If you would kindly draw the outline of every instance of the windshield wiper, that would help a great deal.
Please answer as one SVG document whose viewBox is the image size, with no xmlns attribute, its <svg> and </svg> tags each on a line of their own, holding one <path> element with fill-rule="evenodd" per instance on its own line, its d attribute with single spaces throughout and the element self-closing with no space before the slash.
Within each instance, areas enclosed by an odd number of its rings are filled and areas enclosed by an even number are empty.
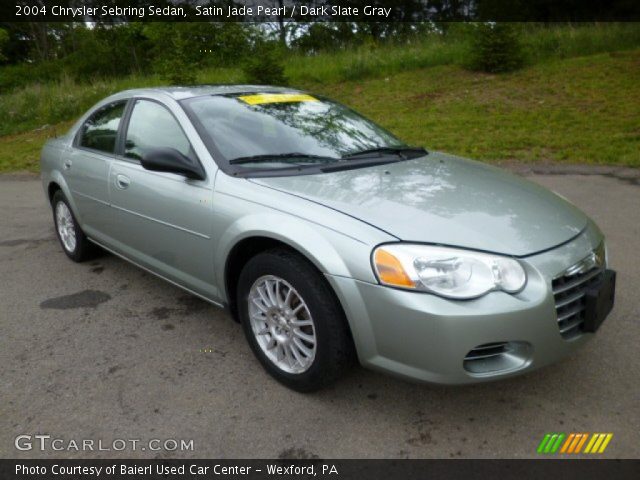
<svg viewBox="0 0 640 480">
<path fill-rule="evenodd" d="M 387 156 L 385 157 L 369 157 L 355 158 L 352 160 L 348 159 L 328 165 L 320 167 L 321 171 L 326 173 L 349 170 L 393 163 L 397 163 L 404 160 Z"/>
<path fill-rule="evenodd" d="M 405 155 L 418 154 L 417 156 L 425 155 L 429 153 L 422 147 L 414 147 L 410 146 L 398 147 L 392 147 L 387 146 L 383 147 L 377 147 L 363 150 L 344 155 L 342 158 L 347 159 L 371 156 L 378 154 L 395 154 L 405 159 L 408 158 L 416 158 L 414 157 L 408 157 Z"/>
<path fill-rule="evenodd" d="M 229 164 L 243 164 L 250 163 L 269 162 L 290 159 L 295 159 L 312 160 L 326 162 L 339 160 L 337 158 L 294 152 L 289 153 L 273 154 L 265 154 L 241 157 L 233 158 L 228 161 Z"/>
</svg>

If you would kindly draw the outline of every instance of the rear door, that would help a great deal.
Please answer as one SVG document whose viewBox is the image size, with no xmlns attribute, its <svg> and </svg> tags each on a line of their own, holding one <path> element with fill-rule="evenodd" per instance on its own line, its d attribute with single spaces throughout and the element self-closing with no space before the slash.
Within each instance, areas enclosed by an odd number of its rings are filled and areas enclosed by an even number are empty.
<svg viewBox="0 0 640 480">
<path fill-rule="evenodd" d="M 193 180 L 177 174 L 144 170 L 140 163 L 142 156 L 151 149 L 167 147 L 175 148 L 193 160 L 198 161 L 190 142 L 176 118 L 166 106 L 159 102 L 149 99 L 133 99 L 130 114 L 123 134 L 122 153 L 112 164 L 109 182 L 114 219 L 113 233 L 117 249 L 143 266 L 202 295 L 214 298 L 213 251 L 211 238 L 212 220 L 212 189 L 208 180 Z"/>
<path fill-rule="evenodd" d="M 72 193 L 82 228 L 89 236 L 98 240 L 103 240 L 110 230 L 111 216 L 109 205 L 109 196 L 108 181 L 110 165 L 115 156 L 116 147 L 119 136 L 119 129 L 126 109 L 127 99 L 108 104 L 100 108 L 88 118 L 79 130 L 74 140 L 73 146 L 63 157 L 63 170 L 65 179 Z"/>
</svg>

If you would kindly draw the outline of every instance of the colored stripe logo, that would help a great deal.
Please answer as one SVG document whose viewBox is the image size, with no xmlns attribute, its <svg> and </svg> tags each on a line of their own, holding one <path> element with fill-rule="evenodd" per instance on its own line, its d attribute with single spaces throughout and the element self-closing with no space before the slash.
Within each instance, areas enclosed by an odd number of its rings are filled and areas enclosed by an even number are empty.
<svg viewBox="0 0 640 480">
<path fill-rule="evenodd" d="M 613 433 L 571 433 L 567 435 L 563 433 L 547 433 L 543 438 L 537 449 L 537 453 L 542 454 L 577 454 L 581 453 L 590 454 L 599 454 L 604 453 L 613 436 Z"/>
</svg>

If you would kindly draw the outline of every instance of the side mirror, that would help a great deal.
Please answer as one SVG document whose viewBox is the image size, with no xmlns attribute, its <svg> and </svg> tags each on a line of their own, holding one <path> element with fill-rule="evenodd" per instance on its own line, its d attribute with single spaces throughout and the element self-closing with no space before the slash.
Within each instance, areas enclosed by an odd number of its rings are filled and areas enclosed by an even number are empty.
<svg viewBox="0 0 640 480">
<path fill-rule="evenodd" d="M 176 149 L 166 147 L 151 150 L 143 155 L 141 161 L 141 165 L 146 169 L 152 171 L 168 172 L 179 174 L 191 179 L 203 180 L 205 177 L 205 173 L 200 165 L 184 155 Z"/>
</svg>

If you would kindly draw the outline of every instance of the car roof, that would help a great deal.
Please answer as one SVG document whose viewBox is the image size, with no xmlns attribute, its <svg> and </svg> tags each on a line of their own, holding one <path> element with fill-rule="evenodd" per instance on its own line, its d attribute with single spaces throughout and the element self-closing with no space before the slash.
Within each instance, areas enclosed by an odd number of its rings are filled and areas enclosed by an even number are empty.
<svg viewBox="0 0 640 480">
<path fill-rule="evenodd" d="M 200 96 L 213 95 L 252 93 L 305 93 L 300 90 L 291 88 L 265 85 L 237 84 L 220 84 L 212 85 L 171 86 L 130 89 L 115 93 L 101 100 L 85 113 L 71 128 L 68 133 L 71 134 L 76 131 L 83 122 L 91 115 L 99 109 L 110 103 L 115 101 L 126 100 L 132 97 L 150 97 L 167 96 L 177 101 Z"/>
<path fill-rule="evenodd" d="M 300 92 L 300 90 L 289 88 L 264 85 L 250 85 L 236 84 L 230 85 L 205 85 L 183 86 L 174 86 L 134 89 L 124 91 L 119 93 L 118 96 L 133 96 L 146 95 L 156 93 L 162 93 L 170 96 L 176 100 L 181 100 L 198 96 L 228 94 L 253 93 L 261 93 Z"/>
</svg>

